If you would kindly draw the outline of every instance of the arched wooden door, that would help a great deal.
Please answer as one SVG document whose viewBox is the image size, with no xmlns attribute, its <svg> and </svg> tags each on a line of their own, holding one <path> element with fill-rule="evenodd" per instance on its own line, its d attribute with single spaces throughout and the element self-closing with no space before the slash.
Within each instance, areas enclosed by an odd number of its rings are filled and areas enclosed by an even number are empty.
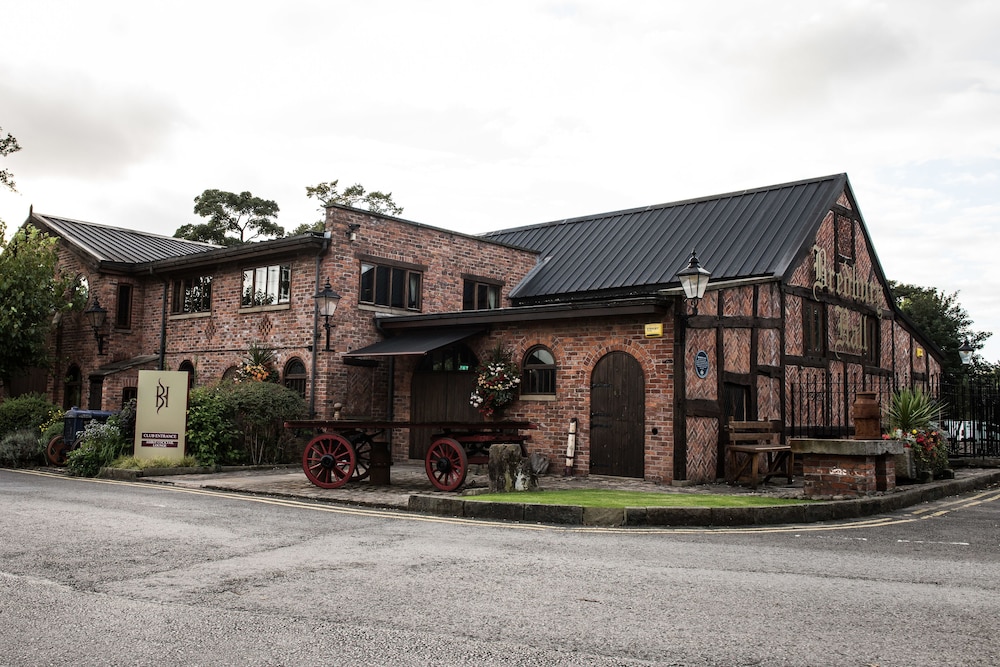
<svg viewBox="0 0 1000 667">
<path fill-rule="evenodd" d="M 627 353 L 618 351 L 609 353 L 597 362 L 591 376 L 590 465 L 590 473 L 595 474 L 634 477 L 644 477 L 644 457 L 645 405 L 644 378 L 641 365 L 636 359 Z"/>
<path fill-rule="evenodd" d="M 476 408 L 471 405 L 470 396 L 475 388 L 477 360 L 474 354 L 466 345 L 460 343 L 428 352 L 412 376 L 411 389 L 411 421 L 463 421 L 468 422 L 481 421 L 482 417 Z M 422 460 L 425 456 L 434 430 L 410 428 L 409 458 Z"/>
</svg>

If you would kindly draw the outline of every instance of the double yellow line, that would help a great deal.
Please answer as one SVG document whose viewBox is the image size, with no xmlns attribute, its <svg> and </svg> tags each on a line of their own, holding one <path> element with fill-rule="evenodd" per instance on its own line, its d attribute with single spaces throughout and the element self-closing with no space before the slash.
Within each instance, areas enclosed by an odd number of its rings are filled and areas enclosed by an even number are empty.
<svg viewBox="0 0 1000 667">
<path fill-rule="evenodd" d="M 588 533 L 646 535 L 669 534 L 741 534 L 818 532 L 861 529 L 909 523 L 940 517 L 954 511 L 965 509 L 1000 500 L 1000 489 L 987 490 L 966 498 L 933 502 L 925 506 L 918 507 L 899 517 L 883 517 L 859 520 L 847 520 L 835 523 L 782 525 L 778 526 L 623 528 L 611 527 L 554 526 L 415 514 L 396 510 L 345 506 L 283 498 L 245 494 L 238 492 L 210 490 L 144 482 L 67 477 L 63 475 L 33 470 L 9 470 L 13 472 L 81 482 L 159 489 L 175 492 L 336 514 L 350 516 L 394 519 L 425 523 L 470 526 L 487 526 L 521 530 Z"/>
</svg>

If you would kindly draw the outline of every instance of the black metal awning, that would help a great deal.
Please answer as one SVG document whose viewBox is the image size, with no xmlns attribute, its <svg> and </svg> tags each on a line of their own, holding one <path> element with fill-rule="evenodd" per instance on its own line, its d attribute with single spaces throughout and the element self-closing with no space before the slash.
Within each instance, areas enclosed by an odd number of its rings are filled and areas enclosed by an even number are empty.
<svg viewBox="0 0 1000 667">
<path fill-rule="evenodd" d="M 486 331 L 484 327 L 458 327 L 452 328 L 408 332 L 344 354 L 345 357 L 420 355 Z"/>
</svg>

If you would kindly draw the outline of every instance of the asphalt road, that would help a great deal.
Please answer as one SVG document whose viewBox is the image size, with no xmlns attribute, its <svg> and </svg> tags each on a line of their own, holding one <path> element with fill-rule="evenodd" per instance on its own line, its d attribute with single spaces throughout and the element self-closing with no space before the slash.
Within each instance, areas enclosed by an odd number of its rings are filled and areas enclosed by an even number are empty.
<svg viewBox="0 0 1000 667">
<path fill-rule="evenodd" d="M 143 484 L 73 479 L 0 469 L 0 665 L 528 665 L 1000 665 L 1000 488 L 968 494 L 894 514 L 835 524 L 735 529 L 597 529 L 490 523 Z"/>
</svg>

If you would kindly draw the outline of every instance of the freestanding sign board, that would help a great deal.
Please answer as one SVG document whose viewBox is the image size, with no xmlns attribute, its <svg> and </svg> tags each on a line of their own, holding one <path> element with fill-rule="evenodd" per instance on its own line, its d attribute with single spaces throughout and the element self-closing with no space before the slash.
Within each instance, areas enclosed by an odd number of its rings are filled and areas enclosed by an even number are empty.
<svg viewBox="0 0 1000 667">
<path fill-rule="evenodd" d="M 184 458 L 189 374 L 183 371 L 139 371 L 134 454 L 139 459 L 165 458 L 173 460 Z"/>
</svg>

